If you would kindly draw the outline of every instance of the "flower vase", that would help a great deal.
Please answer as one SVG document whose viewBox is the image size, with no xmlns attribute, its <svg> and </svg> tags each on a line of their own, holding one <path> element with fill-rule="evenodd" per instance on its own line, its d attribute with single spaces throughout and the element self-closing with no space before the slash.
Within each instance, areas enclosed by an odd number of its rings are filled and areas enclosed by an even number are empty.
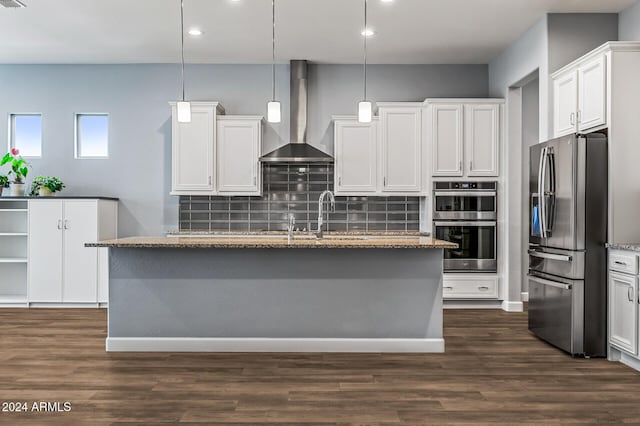
<svg viewBox="0 0 640 426">
<path fill-rule="evenodd" d="M 50 190 L 49 188 L 45 187 L 40 187 L 38 190 L 39 196 L 45 197 L 52 196 L 55 194 L 55 193 Z"/>
<path fill-rule="evenodd" d="M 10 183 L 10 195 L 13 196 L 24 196 L 25 194 L 26 185 L 23 183 Z"/>
</svg>

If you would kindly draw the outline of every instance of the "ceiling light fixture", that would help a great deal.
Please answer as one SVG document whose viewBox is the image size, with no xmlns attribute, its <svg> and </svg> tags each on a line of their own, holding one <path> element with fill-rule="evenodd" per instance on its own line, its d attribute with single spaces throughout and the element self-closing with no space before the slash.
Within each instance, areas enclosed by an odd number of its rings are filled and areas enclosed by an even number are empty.
<svg viewBox="0 0 640 426">
<path fill-rule="evenodd" d="M 201 36 L 203 33 L 203 31 L 197 28 L 193 28 L 188 31 L 188 33 L 189 35 L 194 36 Z"/>
<path fill-rule="evenodd" d="M 363 39 L 364 41 L 363 45 L 364 57 L 363 65 L 364 83 L 364 95 L 363 100 L 358 103 L 358 121 L 362 123 L 368 123 L 372 121 L 372 111 L 373 107 L 371 101 L 367 100 L 367 38 L 366 35 Z M 364 28 L 367 29 L 367 1 L 369 0 L 364 0 Z"/>
<path fill-rule="evenodd" d="M 381 0 L 381 2 L 389 3 L 393 2 L 393 0 Z"/>
<path fill-rule="evenodd" d="M 191 104 L 185 100 L 185 90 L 184 67 L 184 0 L 180 0 L 181 9 L 180 13 L 181 19 L 181 72 L 182 92 L 182 96 L 181 101 L 177 102 L 177 121 L 180 123 L 187 123 L 191 122 Z"/>
<path fill-rule="evenodd" d="M 374 35 L 375 35 L 375 31 L 371 29 L 367 28 L 361 32 L 361 35 L 366 37 L 370 37 Z"/>
<path fill-rule="evenodd" d="M 281 103 L 276 100 L 275 77 L 275 0 L 272 0 L 272 96 L 271 100 L 267 104 L 267 121 L 271 123 L 281 123 Z"/>
</svg>

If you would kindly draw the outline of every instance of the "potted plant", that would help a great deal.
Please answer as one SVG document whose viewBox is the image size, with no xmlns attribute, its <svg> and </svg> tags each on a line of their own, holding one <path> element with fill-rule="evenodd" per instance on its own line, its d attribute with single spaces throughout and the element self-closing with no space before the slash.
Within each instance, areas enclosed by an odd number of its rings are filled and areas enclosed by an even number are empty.
<svg viewBox="0 0 640 426">
<path fill-rule="evenodd" d="M 37 176 L 32 182 L 30 195 L 49 196 L 53 196 L 57 192 L 61 191 L 65 186 L 63 182 L 59 179 L 55 177 L 45 176 Z"/>
<path fill-rule="evenodd" d="M 2 195 L 3 189 L 9 187 L 9 178 L 5 175 L 0 175 L 0 195 Z"/>
<path fill-rule="evenodd" d="M 8 174 L 9 176 L 13 175 L 13 181 L 10 182 L 10 195 L 15 196 L 23 196 L 25 193 L 25 182 L 30 164 L 19 155 L 19 150 L 13 147 L 0 161 L 0 167 L 11 162 L 11 169 Z"/>
</svg>

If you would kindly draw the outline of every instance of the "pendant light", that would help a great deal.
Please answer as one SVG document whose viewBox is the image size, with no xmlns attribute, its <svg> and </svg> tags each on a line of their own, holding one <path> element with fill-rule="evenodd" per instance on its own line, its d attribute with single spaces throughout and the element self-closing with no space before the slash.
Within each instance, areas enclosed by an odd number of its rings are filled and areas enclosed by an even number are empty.
<svg viewBox="0 0 640 426">
<path fill-rule="evenodd" d="M 184 67 L 184 4 L 184 0 L 181 0 L 181 70 L 182 92 L 182 100 L 177 102 L 177 121 L 180 123 L 187 123 L 191 122 L 191 106 L 190 102 L 185 101 L 185 90 Z"/>
<path fill-rule="evenodd" d="M 364 41 L 364 59 L 363 63 L 364 85 L 364 95 L 363 100 L 358 103 L 358 121 L 362 123 L 370 123 L 372 120 L 372 102 L 367 99 L 367 33 L 366 35 L 367 27 L 367 0 L 364 0 L 364 33 L 363 37 Z"/>
<path fill-rule="evenodd" d="M 267 104 L 267 121 L 271 123 L 281 123 L 281 103 L 276 100 L 275 83 L 275 0 L 272 0 L 272 96 L 271 100 Z"/>
</svg>

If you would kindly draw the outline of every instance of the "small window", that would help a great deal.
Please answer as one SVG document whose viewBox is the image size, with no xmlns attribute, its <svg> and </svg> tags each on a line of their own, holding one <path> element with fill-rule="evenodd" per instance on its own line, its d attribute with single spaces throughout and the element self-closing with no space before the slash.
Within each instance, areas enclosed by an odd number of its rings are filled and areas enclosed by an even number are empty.
<svg viewBox="0 0 640 426">
<path fill-rule="evenodd" d="M 42 118 L 41 114 L 11 114 L 9 126 L 10 132 L 9 138 L 10 140 L 10 148 L 15 148 L 19 150 L 21 156 L 34 158 L 41 157 L 42 151 Z"/>
<path fill-rule="evenodd" d="M 108 114 L 76 114 L 75 129 L 75 150 L 76 158 L 108 158 L 108 140 L 109 118 Z"/>
</svg>

